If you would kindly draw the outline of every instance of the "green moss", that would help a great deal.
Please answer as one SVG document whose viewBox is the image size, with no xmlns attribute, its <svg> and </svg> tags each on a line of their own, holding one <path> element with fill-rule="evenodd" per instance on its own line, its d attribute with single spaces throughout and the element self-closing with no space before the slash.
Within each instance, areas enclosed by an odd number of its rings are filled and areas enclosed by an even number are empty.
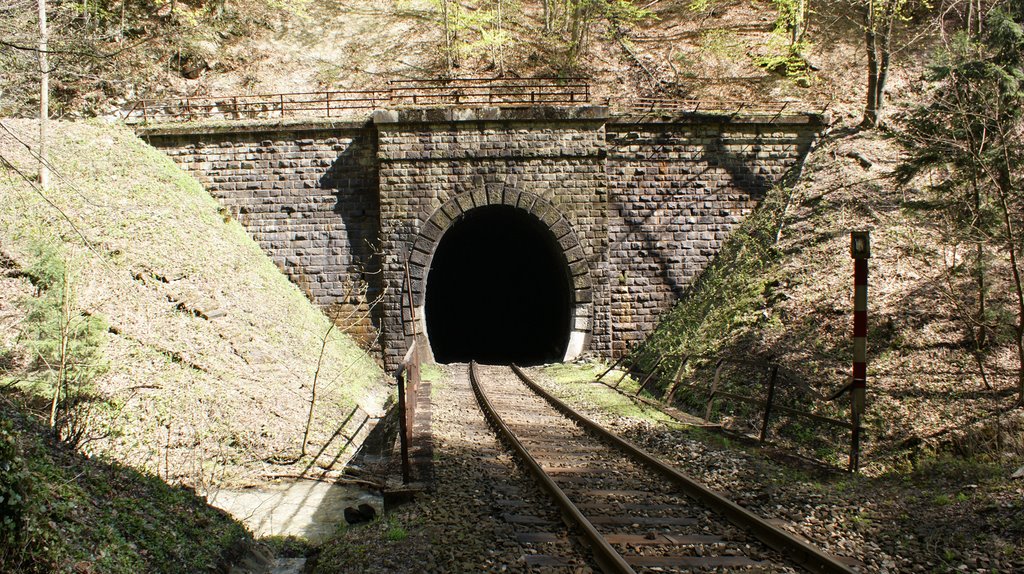
<svg viewBox="0 0 1024 574">
<path fill-rule="evenodd" d="M 18 455 L 11 458 L 0 452 L 0 483 L 17 471 L 25 482 L 15 528 L 0 539 L 0 572 L 36 573 L 96 571 L 114 574 L 142 572 L 216 572 L 251 538 L 242 526 L 206 504 L 191 491 L 167 485 L 157 478 L 111 462 L 85 458 L 63 445 L 52 441 L 46 428 L 20 414 L 19 409 L 1 408 L 6 424 L 2 436 L 6 445 L 15 447 Z"/>
<path fill-rule="evenodd" d="M 658 326 L 646 346 L 647 355 L 674 353 L 697 358 L 717 356 L 722 349 L 768 323 L 768 318 L 763 312 L 771 302 L 778 285 L 780 255 L 775 248 L 775 236 L 789 192 L 785 187 L 771 190 L 760 207 L 731 234 L 715 259 Z"/>
<path fill-rule="evenodd" d="M 437 382 L 441 380 L 444 374 L 440 367 L 433 363 L 425 363 L 421 365 L 421 380 L 429 382 Z"/>
</svg>

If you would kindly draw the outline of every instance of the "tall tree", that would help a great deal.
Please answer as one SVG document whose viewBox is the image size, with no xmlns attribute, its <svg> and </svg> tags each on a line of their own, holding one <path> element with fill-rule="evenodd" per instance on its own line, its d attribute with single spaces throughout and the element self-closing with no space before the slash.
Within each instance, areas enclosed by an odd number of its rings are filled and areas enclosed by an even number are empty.
<svg viewBox="0 0 1024 574">
<path fill-rule="evenodd" d="M 864 29 L 867 54 L 867 89 L 865 109 L 862 125 L 869 127 L 876 127 L 882 122 L 882 114 L 885 102 L 885 93 L 892 51 L 892 36 L 902 0 L 868 0 L 864 15 Z"/>
<path fill-rule="evenodd" d="M 990 250 L 1003 256 L 1008 275 L 1005 279 L 1010 287 L 1013 319 L 1005 326 L 1012 335 L 1018 361 L 1018 404 L 1024 405 L 1024 254 L 1024 150 L 1020 144 L 1024 134 L 1024 0 L 1007 0 L 992 8 L 981 29 L 970 27 L 951 35 L 943 53 L 931 68 L 932 78 L 937 84 L 930 100 L 913 114 L 902 133 L 910 154 L 901 171 L 905 180 L 922 171 L 938 169 L 951 176 L 940 178 L 942 198 L 952 213 L 967 215 L 954 218 L 978 244 L 975 267 L 978 288 L 980 327 L 985 328 L 985 292 L 987 285 L 984 252 Z M 984 329 L 978 338 L 985 338 Z"/>
</svg>

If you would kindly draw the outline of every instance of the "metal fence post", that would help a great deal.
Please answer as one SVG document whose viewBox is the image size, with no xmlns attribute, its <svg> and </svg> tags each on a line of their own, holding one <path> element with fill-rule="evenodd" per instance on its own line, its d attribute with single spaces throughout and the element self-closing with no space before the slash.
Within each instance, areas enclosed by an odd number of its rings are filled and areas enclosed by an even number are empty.
<svg viewBox="0 0 1024 574">
<path fill-rule="evenodd" d="M 765 442 L 767 435 L 772 407 L 773 403 L 778 372 L 778 364 L 772 366 L 769 379 L 763 421 L 759 439 L 761 443 Z"/>
<path fill-rule="evenodd" d="M 675 373 L 673 384 L 663 397 L 662 401 L 671 406 L 675 398 L 675 394 L 681 383 L 684 371 L 689 359 L 689 355 L 684 355 Z"/>
</svg>

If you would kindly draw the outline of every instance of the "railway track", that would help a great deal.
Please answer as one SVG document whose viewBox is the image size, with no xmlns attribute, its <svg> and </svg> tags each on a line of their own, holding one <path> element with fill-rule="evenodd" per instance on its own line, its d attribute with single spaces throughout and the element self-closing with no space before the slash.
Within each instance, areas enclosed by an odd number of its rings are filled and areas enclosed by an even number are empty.
<svg viewBox="0 0 1024 574">
<path fill-rule="evenodd" d="M 601 427 L 542 390 L 518 367 L 482 366 L 471 363 L 469 377 L 484 414 L 545 492 L 553 498 L 563 519 L 591 552 L 593 561 L 604 573 L 663 572 L 727 572 L 737 571 L 778 572 L 853 573 L 849 567 L 807 542 L 774 526 Z M 579 557 L 535 556 L 534 565 L 579 564 Z M 558 544 L 554 552 L 578 552 L 579 544 Z M 528 533 L 519 538 L 543 542 L 543 536 Z M 518 513 L 511 519 L 528 524 L 532 521 Z"/>
</svg>

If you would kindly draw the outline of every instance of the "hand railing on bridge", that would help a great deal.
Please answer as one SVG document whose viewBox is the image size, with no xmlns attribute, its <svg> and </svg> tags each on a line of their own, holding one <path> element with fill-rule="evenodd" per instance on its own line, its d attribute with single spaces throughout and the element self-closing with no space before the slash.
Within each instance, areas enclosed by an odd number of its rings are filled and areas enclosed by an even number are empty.
<svg viewBox="0 0 1024 574">
<path fill-rule="evenodd" d="M 389 103 L 388 91 L 363 91 L 334 91 L 253 95 L 184 97 L 162 100 L 139 100 L 126 114 L 124 120 L 129 123 L 156 121 L 190 121 L 211 119 L 232 120 L 257 119 L 271 119 L 291 117 L 330 117 L 356 110 L 373 110 Z"/>
<path fill-rule="evenodd" d="M 817 114 L 823 116 L 827 113 L 830 104 L 818 107 L 805 102 L 793 101 L 755 101 L 694 99 L 659 97 L 649 97 L 618 103 L 613 106 L 615 114 L 631 116 L 676 116 L 696 114 L 731 116 L 748 116 L 755 117 L 762 121 L 767 117 L 773 121 L 781 117 L 786 113 L 795 114 Z"/>
<path fill-rule="evenodd" d="M 566 78 L 543 77 L 539 78 L 511 78 L 491 79 L 477 78 L 446 80 L 400 80 L 388 82 L 392 105 L 501 105 L 505 106 L 568 105 L 588 103 L 591 99 L 589 82 L 582 78 Z"/>
<path fill-rule="evenodd" d="M 791 107 L 795 107 L 796 103 L 787 101 L 767 102 L 712 100 L 682 99 L 668 98 L 640 98 L 619 106 L 620 111 L 631 114 L 689 114 L 700 113 L 734 115 L 742 113 L 754 115 L 780 115 Z"/>
<path fill-rule="evenodd" d="M 538 105 L 578 105 L 587 103 L 591 100 L 590 84 L 582 78 L 507 78 L 493 79 L 471 78 L 472 79 L 403 80 L 389 82 L 387 88 L 379 90 L 328 91 L 226 96 L 189 96 L 167 99 L 138 100 L 124 115 L 126 123 L 158 121 L 163 122 L 182 122 L 200 120 L 278 119 L 292 117 L 336 117 L 342 114 L 388 107 L 459 105 L 498 105 L 512 107 L 522 107 Z"/>
</svg>

